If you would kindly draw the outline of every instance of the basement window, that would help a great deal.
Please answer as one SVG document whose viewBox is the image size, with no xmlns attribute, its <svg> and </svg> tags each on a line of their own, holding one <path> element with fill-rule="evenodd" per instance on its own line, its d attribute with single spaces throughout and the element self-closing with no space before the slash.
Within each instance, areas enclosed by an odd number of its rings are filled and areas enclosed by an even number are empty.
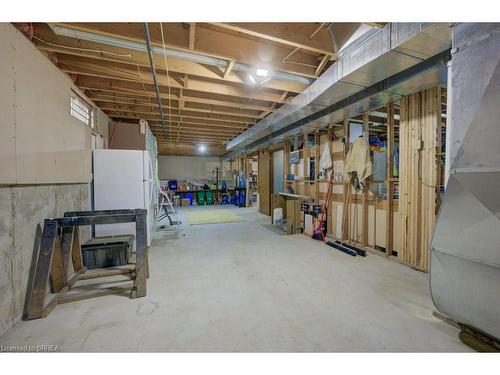
<svg viewBox="0 0 500 375">
<path fill-rule="evenodd" d="M 71 98 L 71 115 L 84 123 L 90 127 L 94 128 L 95 124 L 95 110 L 84 100 L 74 93 L 72 93 Z"/>
</svg>

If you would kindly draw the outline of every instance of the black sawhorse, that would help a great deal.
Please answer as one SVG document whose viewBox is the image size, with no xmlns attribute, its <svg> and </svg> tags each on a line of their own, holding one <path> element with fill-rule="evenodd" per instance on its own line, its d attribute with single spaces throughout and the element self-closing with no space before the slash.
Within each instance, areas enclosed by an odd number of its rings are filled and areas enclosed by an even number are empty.
<svg viewBox="0 0 500 375">
<path fill-rule="evenodd" d="M 91 298 L 103 295 L 130 292 L 130 298 L 146 297 L 146 280 L 148 276 L 147 237 L 147 211 L 143 209 L 133 210 L 114 210 L 67 212 L 63 218 L 45 219 L 38 253 L 33 254 L 37 262 L 32 262 L 27 289 L 27 293 L 23 319 L 28 320 L 46 317 L 58 303 L 64 303 L 87 298 Z M 79 235 L 79 226 L 136 222 L 136 257 L 134 269 L 118 268 L 97 270 L 100 272 L 92 273 L 83 266 Z M 116 286 L 78 294 L 67 294 L 78 280 L 118 275 L 116 274 L 130 274 L 134 285 L 125 287 Z M 49 278 L 54 296 L 48 303 L 46 302 L 49 283 Z M 74 273 L 69 275 L 69 264 L 71 258 Z"/>
</svg>

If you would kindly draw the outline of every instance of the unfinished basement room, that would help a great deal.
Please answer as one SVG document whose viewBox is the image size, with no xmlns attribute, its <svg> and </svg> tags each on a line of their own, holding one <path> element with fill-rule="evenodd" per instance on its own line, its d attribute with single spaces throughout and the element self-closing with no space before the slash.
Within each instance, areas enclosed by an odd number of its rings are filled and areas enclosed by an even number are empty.
<svg viewBox="0 0 500 375">
<path fill-rule="evenodd" d="M 240 22 L 240 17 L 193 17 L 185 11 L 172 20 L 151 8 L 138 20 L 114 20 L 112 14 L 76 23 L 74 14 L 30 22 L 23 14 L 0 23 L 0 357 L 12 352 L 313 353 L 399 353 L 500 352 L 500 23 L 486 22 L 404 22 L 369 22 L 350 11 L 351 22 L 337 20 L 333 8 L 313 14 L 329 22 L 272 21 L 274 13 Z"/>
</svg>

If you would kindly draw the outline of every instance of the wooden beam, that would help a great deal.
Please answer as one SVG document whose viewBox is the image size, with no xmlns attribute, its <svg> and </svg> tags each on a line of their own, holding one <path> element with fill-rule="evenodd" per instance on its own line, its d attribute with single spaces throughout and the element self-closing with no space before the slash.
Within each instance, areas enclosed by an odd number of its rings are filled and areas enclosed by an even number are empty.
<svg viewBox="0 0 500 375">
<path fill-rule="evenodd" d="M 109 93 L 122 94 L 144 97 L 154 97 L 154 91 L 151 85 L 146 85 L 144 89 L 140 83 L 100 79 L 93 77 L 82 76 L 77 78 L 77 86 L 83 90 L 96 90 Z M 208 98 L 195 93 L 188 93 L 184 92 L 184 98 L 185 102 L 190 102 L 213 105 L 220 106 L 224 106 L 243 109 L 274 112 L 275 110 L 262 104 L 248 104 L 248 99 L 245 104 L 242 100 L 230 100 L 222 96 L 212 95 Z M 163 99 L 171 99 L 178 100 L 179 96 L 175 93 L 170 95 L 161 91 L 159 96 Z"/>
<path fill-rule="evenodd" d="M 144 115 L 126 114 L 121 114 L 120 112 L 108 111 L 104 111 L 107 115 L 114 118 L 129 119 L 139 120 L 140 119 L 145 119 L 149 121 L 161 121 L 159 116 Z M 198 122 L 194 120 L 185 120 L 181 117 L 177 117 L 179 118 L 172 119 L 172 122 L 179 122 L 192 124 L 197 125 L 205 125 L 218 126 L 216 125 L 224 126 L 224 123 L 210 123 L 203 121 Z M 240 129 L 244 129 L 243 125 Z"/>
<path fill-rule="evenodd" d="M 184 109 L 184 105 L 185 103 L 183 99 L 183 88 L 180 88 L 179 91 L 179 109 Z"/>
<path fill-rule="evenodd" d="M 78 47 L 73 47 L 69 42 L 64 44 L 68 47 L 48 45 L 35 39 L 34 43 L 39 50 L 47 52 L 52 52 L 62 56 L 73 56 L 88 59 L 92 59 L 98 62 L 107 62 L 131 65 L 134 69 L 138 66 L 142 68 L 149 68 L 149 63 L 147 63 L 147 55 L 140 52 L 135 53 L 133 57 L 125 59 L 106 54 L 102 52 L 88 52 L 77 44 Z M 244 85 L 248 84 L 244 74 L 231 70 L 225 78 L 223 72 L 218 68 L 172 57 L 168 57 L 169 72 L 180 74 L 189 75 L 196 77 L 228 81 L 237 84 Z M 256 86 L 278 90 L 282 90 L 286 89 L 296 93 L 302 92 L 307 86 L 305 84 L 277 79 L 272 79 Z M 164 72 L 164 61 L 157 55 L 153 56 L 158 71 Z M 108 51 L 109 48 L 103 49 L 96 45 L 96 50 Z M 129 50 L 126 49 L 118 49 L 124 54 Z"/>
<path fill-rule="evenodd" d="M 235 62 L 234 60 L 230 60 L 228 64 L 226 70 L 225 70 L 223 78 L 226 80 L 227 80 L 230 74 L 231 73 L 234 66 Z"/>
<path fill-rule="evenodd" d="M 189 43 L 188 45 L 190 50 L 194 50 L 195 48 L 195 40 L 196 24 L 194 23 L 190 23 L 189 34 Z"/>
<path fill-rule="evenodd" d="M 386 184 L 387 198 L 386 221 L 386 256 L 392 256 L 393 248 L 393 226 L 394 216 L 393 203 L 394 185 L 392 173 L 393 169 L 393 156 L 392 158 L 394 139 L 394 106 L 392 100 L 387 105 L 386 109 L 387 113 L 387 129 L 386 162 Z"/>
<path fill-rule="evenodd" d="M 207 126 L 208 127 L 203 127 L 200 125 L 182 122 L 178 122 L 180 123 L 172 124 L 172 129 L 182 129 L 191 130 L 191 132 L 199 134 L 225 134 L 228 136 L 233 136 L 238 134 L 244 131 L 244 129 L 231 129 L 215 128 Z M 160 129 L 159 123 L 157 122 L 148 121 L 151 129 Z M 170 124 L 167 128 L 167 130 L 170 131 Z"/>
<path fill-rule="evenodd" d="M 201 137 L 209 135 L 213 136 L 217 136 L 223 139 L 226 139 L 234 135 L 234 131 L 220 130 L 207 132 L 206 131 L 186 127 L 181 124 L 176 126 L 168 127 L 168 131 L 167 134 L 172 134 L 177 133 L 184 134 L 188 134 Z M 151 126 L 151 130 L 152 129 L 160 131 L 162 129 L 156 126 Z"/>
<path fill-rule="evenodd" d="M 221 134 L 232 135 L 237 134 L 245 130 L 243 128 L 237 129 L 239 128 L 220 128 L 206 125 L 195 124 L 183 122 L 174 122 L 168 125 L 168 129 L 172 128 L 173 129 L 184 129 L 189 130 L 194 133 L 198 132 L 200 134 Z M 160 124 L 157 122 L 150 121 L 152 122 L 148 122 L 151 128 L 159 128 Z"/>
<path fill-rule="evenodd" d="M 156 135 L 157 140 L 162 141 L 170 141 L 174 140 L 179 141 L 190 142 L 196 144 L 204 143 L 218 145 L 223 145 L 225 139 L 217 138 L 197 137 L 192 135 L 180 134 L 175 133 L 166 137 L 160 134 Z"/>
<path fill-rule="evenodd" d="M 199 143 L 183 141 L 176 143 L 158 143 L 158 150 L 159 154 L 164 155 L 200 155 L 199 150 L 198 152 Z M 206 150 L 203 156 L 217 155 L 221 155 L 225 153 L 224 149 L 218 145 L 210 144 L 206 144 Z"/>
<path fill-rule="evenodd" d="M 322 59 L 320 63 L 316 69 L 315 74 L 315 76 L 319 77 L 321 74 L 324 68 L 328 62 L 331 58 L 331 56 L 327 55 L 325 55 Z"/>
<path fill-rule="evenodd" d="M 157 139 L 177 138 L 190 139 L 196 141 L 212 141 L 220 143 L 223 143 L 228 137 L 219 136 L 197 135 L 179 132 L 174 132 L 171 134 L 167 134 L 169 135 L 165 136 L 161 134 L 156 135 Z"/>
<path fill-rule="evenodd" d="M 189 137 L 184 135 L 185 136 L 179 135 L 180 136 L 174 135 L 170 137 L 156 136 L 158 137 L 156 137 L 159 142 L 167 143 L 168 142 L 190 142 L 190 143 L 199 145 L 200 144 L 208 144 L 217 145 L 215 146 L 221 145 L 221 147 L 224 143 L 224 140 L 209 139 L 207 138 L 205 139 Z"/>
<path fill-rule="evenodd" d="M 101 102 L 103 107 L 111 105 L 122 104 L 136 106 L 136 105 L 148 108 L 157 108 L 157 104 L 149 101 L 135 99 L 131 97 L 124 97 L 108 95 L 96 95 L 90 94 L 86 96 L 100 107 L 101 107 Z M 185 103 L 184 110 L 200 113 L 200 116 L 204 116 L 204 114 L 218 114 L 226 116 L 236 116 L 241 118 L 245 118 L 247 123 L 253 123 L 259 118 L 258 114 L 251 114 L 234 111 L 221 111 L 210 109 L 215 107 L 210 105 L 211 108 L 199 108 L 191 106 L 186 106 Z M 168 102 L 162 101 L 162 107 L 166 109 L 172 109 L 177 110 L 180 108 L 176 106 L 169 106 Z"/>
<path fill-rule="evenodd" d="M 351 194 L 351 187 L 350 182 L 344 179 L 342 199 L 343 203 L 342 220 L 342 228 L 341 237 L 342 241 L 349 240 L 349 201 L 350 201 L 349 197 Z M 344 162 L 349 150 L 349 139 L 350 135 L 349 120 L 348 116 L 345 116 L 343 123 L 344 144 L 343 153 L 343 158 Z"/>
<path fill-rule="evenodd" d="M 366 247 L 368 244 L 368 198 L 369 192 L 370 182 L 367 177 L 365 181 L 363 192 L 362 201 L 362 245 Z M 368 142 L 369 133 L 368 135 L 369 121 L 369 117 L 367 112 L 363 112 L 363 136 Z"/>
<path fill-rule="evenodd" d="M 226 122 L 233 127 L 245 127 L 254 123 L 247 118 L 242 117 L 222 115 L 207 113 L 192 112 L 185 108 L 186 109 L 173 108 L 166 111 L 165 116 L 170 117 L 181 117 L 189 119 L 208 120 L 208 121 L 213 120 L 222 122 Z M 104 111 L 118 111 L 128 113 L 133 113 L 155 115 L 159 115 L 160 113 L 157 109 L 148 107 L 146 106 L 134 105 L 106 104 L 99 107 Z"/>
<path fill-rule="evenodd" d="M 163 28 L 167 38 L 165 42 L 166 48 L 189 52 L 195 52 L 200 55 L 219 58 L 226 60 L 235 60 L 253 66 L 258 66 L 261 61 L 259 56 L 253 52 L 263 48 L 261 41 L 236 36 L 220 30 L 214 30 L 207 24 L 197 23 L 196 28 L 196 47 L 194 51 L 186 47 L 186 41 L 189 37 L 189 30 L 180 23 L 163 23 Z M 75 30 L 85 31 L 100 35 L 118 38 L 141 43 L 144 42 L 142 23 L 55 23 L 58 25 Z M 277 61 L 272 63 L 275 70 L 297 74 L 314 78 L 312 70 L 302 66 L 288 66 Z M 266 50 L 270 56 L 285 56 L 288 52 L 288 45 L 266 44 Z M 150 23 L 150 29 L 152 45 L 162 48 L 161 34 L 158 23 Z M 306 63 L 314 63 L 315 57 L 310 54 L 301 52 L 297 58 Z"/>
<path fill-rule="evenodd" d="M 291 24 L 269 23 L 211 23 L 216 27 L 247 35 L 269 41 L 285 45 L 320 54 L 326 54 L 332 57 L 335 55 L 329 41 L 324 38 L 320 40 L 316 39 L 309 39 L 308 36 L 315 31 L 315 26 L 309 27 L 307 31 L 303 28 L 310 25 L 299 24 L 294 26 Z"/>
<path fill-rule="evenodd" d="M 132 68 L 130 65 L 105 63 L 109 66 L 98 63 L 78 61 L 68 61 L 66 58 L 59 61 L 58 67 L 64 72 L 76 74 L 87 77 L 92 77 L 109 79 L 117 81 L 138 83 L 150 85 L 154 84 L 150 70 L 142 69 L 138 72 L 136 68 Z M 190 77 L 187 85 L 186 90 L 214 94 L 271 102 L 276 102 L 280 100 L 280 93 L 276 91 L 264 90 L 257 88 L 245 88 L 225 82 L 202 80 Z M 167 88 L 169 87 L 179 89 L 184 87 L 179 75 L 170 74 L 168 78 L 166 73 L 157 70 L 157 77 L 159 88 Z"/>
</svg>

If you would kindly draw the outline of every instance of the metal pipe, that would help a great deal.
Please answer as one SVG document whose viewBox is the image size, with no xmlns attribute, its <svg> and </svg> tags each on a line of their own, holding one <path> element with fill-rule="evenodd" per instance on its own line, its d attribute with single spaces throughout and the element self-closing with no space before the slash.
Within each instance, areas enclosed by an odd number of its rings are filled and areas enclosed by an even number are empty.
<svg viewBox="0 0 500 375">
<path fill-rule="evenodd" d="M 164 117 L 163 111 L 162 109 L 160 93 L 156 75 L 156 71 L 154 61 L 152 54 L 150 34 L 147 22 L 144 22 L 144 30 L 147 49 L 149 59 L 153 77 L 156 94 L 160 113 L 162 127 L 164 136 L 167 136 Z"/>
</svg>

